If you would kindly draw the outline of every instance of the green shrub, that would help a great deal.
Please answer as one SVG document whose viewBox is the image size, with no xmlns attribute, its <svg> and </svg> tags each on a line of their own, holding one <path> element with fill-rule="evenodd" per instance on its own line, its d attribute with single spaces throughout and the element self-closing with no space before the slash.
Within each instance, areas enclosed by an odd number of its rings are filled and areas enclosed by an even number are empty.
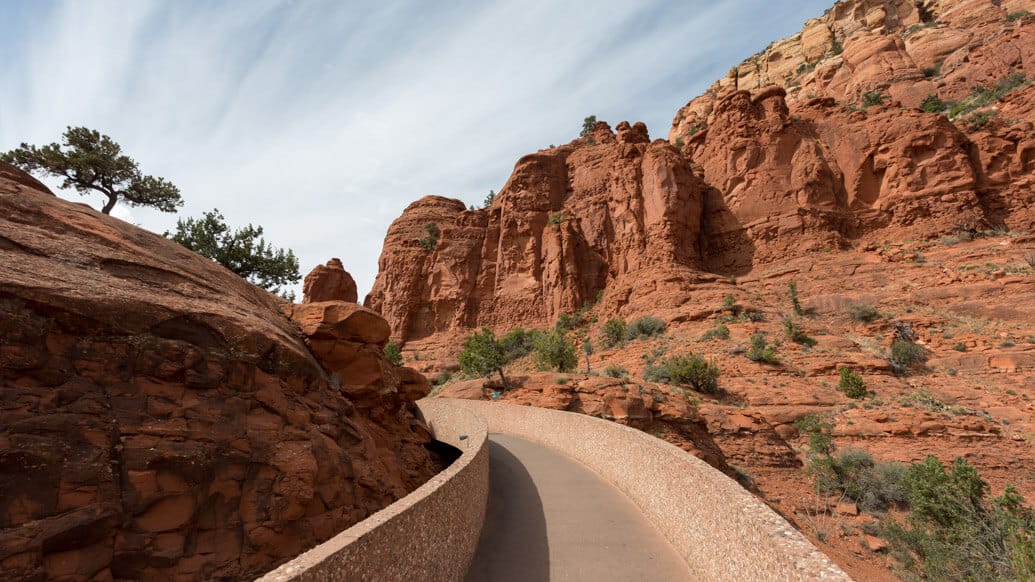
<svg viewBox="0 0 1035 582">
<path fill-rule="evenodd" d="M 435 223 L 429 223 L 424 226 L 425 236 L 418 239 L 419 246 L 426 250 L 434 250 L 437 246 L 440 234 L 440 229 Z"/>
<path fill-rule="evenodd" d="M 996 111 L 988 110 L 973 113 L 966 121 L 967 128 L 971 130 L 977 130 L 986 126 L 997 113 Z"/>
<path fill-rule="evenodd" d="M 793 281 L 788 284 L 789 292 L 789 297 L 794 315 L 800 316 L 804 314 L 804 311 L 799 300 L 796 283 Z"/>
<path fill-rule="evenodd" d="M 565 221 L 565 217 L 563 212 L 556 212 L 549 215 L 547 222 L 547 226 L 557 225 Z"/>
<path fill-rule="evenodd" d="M 849 306 L 848 310 L 849 318 L 855 322 L 870 322 L 874 321 L 880 317 L 879 313 L 874 307 L 864 304 L 858 303 L 854 303 Z"/>
<path fill-rule="evenodd" d="M 749 308 L 745 309 L 741 312 L 740 318 L 742 321 L 753 322 L 760 322 L 765 320 L 765 316 L 760 310 Z"/>
<path fill-rule="evenodd" d="M 876 106 L 882 106 L 886 98 L 885 94 L 879 90 L 869 91 L 864 93 L 862 97 L 862 107 L 865 108 Z"/>
<path fill-rule="evenodd" d="M 853 371 L 846 367 L 841 367 L 839 370 L 839 379 L 838 388 L 847 396 L 851 398 L 861 398 L 866 395 L 867 391 L 866 385 L 861 376 Z"/>
<path fill-rule="evenodd" d="M 666 326 L 665 322 L 653 316 L 643 316 L 631 322 L 626 331 L 626 339 L 631 340 L 641 338 L 648 338 L 658 336 L 664 333 Z"/>
<path fill-rule="evenodd" d="M 815 346 L 818 342 L 813 338 L 809 336 L 802 330 L 797 322 L 793 318 L 788 316 L 783 319 L 784 332 L 787 339 L 804 346 L 809 347 Z"/>
<path fill-rule="evenodd" d="M 988 502 L 986 498 L 988 486 L 975 469 L 961 458 L 956 458 L 948 472 L 937 458 L 929 455 L 924 461 L 910 466 L 903 475 L 901 482 L 911 508 L 904 522 L 892 522 L 884 528 L 882 534 L 891 543 L 892 555 L 911 577 L 940 581 L 945 580 L 1035 580 L 1035 512 L 1021 505 L 1024 500 L 1011 485 L 1006 486 L 1003 495 Z"/>
<path fill-rule="evenodd" d="M 516 328 L 506 333 L 499 341 L 505 362 L 510 362 L 525 356 L 533 351 L 537 338 L 543 333 L 537 330 L 526 330 L 522 328 Z"/>
<path fill-rule="evenodd" d="M 556 378 L 556 383 L 560 385 L 565 385 L 569 382 L 569 378 L 561 376 Z"/>
<path fill-rule="evenodd" d="M 721 339 L 725 340 L 729 339 L 730 335 L 729 328 L 725 325 L 719 324 L 712 329 L 705 332 L 701 337 L 701 341 L 709 341 L 715 339 Z"/>
<path fill-rule="evenodd" d="M 830 434 L 833 428 L 833 424 L 826 420 L 815 414 L 810 414 L 794 422 L 794 426 L 800 433 L 808 438 L 809 446 L 811 455 L 829 455 L 834 449 L 832 438 Z"/>
<path fill-rule="evenodd" d="M 600 342 L 601 346 L 606 349 L 622 344 L 625 340 L 627 329 L 624 319 L 617 318 L 608 320 L 603 327 Z"/>
<path fill-rule="evenodd" d="M 922 71 L 925 78 L 930 79 L 934 78 L 940 75 L 941 69 L 941 62 L 934 67 L 926 68 Z"/>
<path fill-rule="evenodd" d="M 957 342 L 953 347 L 953 349 L 960 352 L 964 352 L 968 350 L 965 344 L 961 342 Z"/>
<path fill-rule="evenodd" d="M 1027 10 L 1021 10 L 1007 14 L 1006 19 L 1007 22 L 1013 22 L 1031 15 L 1032 13 Z"/>
<path fill-rule="evenodd" d="M 441 386 L 447 383 L 451 380 L 453 375 L 451 371 L 445 370 L 439 374 L 436 378 L 431 380 L 431 384 L 437 386 Z"/>
<path fill-rule="evenodd" d="M 388 361 L 397 366 L 402 365 L 402 356 L 401 349 L 398 343 L 390 339 L 383 349 L 383 353 Z"/>
<path fill-rule="evenodd" d="M 923 111 L 929 113 L 940 113 L 946 110 L 948 106 L 947 104 L 935 95 L 931 94 L 926 97 L 922 102 L 920 108 Z"/>
<path fill-rule="evenodd" d="M 584 137 L 591 134 L 593 127 L 596 123 L 597 119 L 595 115 L 591 115 L 584 118 L 583 125 L 579 135 L 580 137 Z"/>
<path fill-rule="evenodd" d="M 574 327 L 573 322 L 573 316 L 570 314 L 565 312 L 560 314 L 555 324 L 555 329 L 562 331 L 566 331 L 571 329 Z"/>
<path fill-rule="evenodd" d="M 912 341 L 897 340 L 892 344 L 891 353 L 891 362 L 894 368 L 900 372 L 904 372 L 919 366 L 926 362 L 927 356 L 923 348 Z"/>
<path fill-rule="evenodd" d="M 831 45 L 830 54 L 836 56 L 842 54 L 844 49 L 842 42 L 834 38 Z"/>
<path fill-rule="evenodd" d="M 767 344 L 766 337 L 763 333 L 756 333 L 751 338 L 750 343 L 750 347 L 745 356 L 751 360 L 757 362 L 773 364 L 778 363 L 779 359 L 776 355 L 774 346 Z"/>
<path fill-rule="evenodd" d="M 723 303 L 723 310 L 732 312 L 735 314 L 738 310 L 737 302 L 735 295 L 730 294 L 725 297 Z"/>
<path fill-rule="evenodd" d="M 604 372 L 605 375 L 612 378 L 628 378 L 629 374 L 627 369 L 619 365 L 612 364 L 605 367 Z"/>
<path fill-rule="evenodd" d="M 875 463 L 869 453 L 862 450 L 848 449 L 832 455 L 811 458 L 807 471 L 814 479 L 814 487 L 820 493 L 827 495 L 842 495 L 846 498 L 856 502 L 862 510 L 869 512 L 883 511 L 892 506 L 901 507 L 907 503 L 907 497 L 902 484 L 905 467 L 896 463 Z"/>
<path fill-rule="evenodd" d="M 719 391 L 718 380 L 721 372 L 714 362 L 710 362 L 690 352 L 688 356 L 675 356 L 666 358 L 659 363 L 648 365 L 644 373 L 644 378 L 649 381 L 689 386 L 699 392 L 714 394 Z"/>
<path fill-rule="evenodd" d="M 542 370 L 554 370 L 558 372 L 568 372 L 574 370 L 577 364 L 576 348 L 574 344 L 567 340 L 563 334 L 555 330 L 549 333 L 541 335 L 536 341 L 535 346 L 534 360 L 538 368 Z"/>
</svg>

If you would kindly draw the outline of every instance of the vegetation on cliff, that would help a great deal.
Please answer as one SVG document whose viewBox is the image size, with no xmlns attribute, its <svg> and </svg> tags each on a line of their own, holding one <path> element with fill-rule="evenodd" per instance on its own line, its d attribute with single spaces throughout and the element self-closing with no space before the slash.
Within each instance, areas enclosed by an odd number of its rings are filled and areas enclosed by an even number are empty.
<svg viewBox="0 0 1035 582">
<path fill-rule="evenodd" d="M 62 144 L 53 143 L 39 147 L 22 142 L 19 148 L 0 154 L 0 160 L 15 165 L 28 172 L 63 179 L 61 187 L 74 189 L 81 194 L 98 193 L 107 198 L 100 211 L 108 215 L 120 200 L 131 206 L 148 206 L 163 212 L 173 212 L 183 204 L 178 188 L 163 178 L 142 174 L 136 161 L 123 153 L 121 146 L 108 136 L 87 128 L 69 126 L 64 133 Z"/>
</svg>

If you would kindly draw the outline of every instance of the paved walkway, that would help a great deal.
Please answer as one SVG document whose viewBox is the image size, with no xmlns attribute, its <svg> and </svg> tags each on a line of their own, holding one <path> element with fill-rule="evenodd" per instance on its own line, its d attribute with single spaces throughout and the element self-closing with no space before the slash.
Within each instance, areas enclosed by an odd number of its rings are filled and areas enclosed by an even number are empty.
<svg viewBox="0 0 1035 582">
<path fill-rule="evenodd" d="M 550 449 L 515 436 L 494 433 L 490 438 L 490 490 L 486 520 L 475 557 L 467 578 L 468 582 L 609 581 L 684 581 L 696 579 L 676 552 L 625 495 L 582 464 Z"/>
</svg>

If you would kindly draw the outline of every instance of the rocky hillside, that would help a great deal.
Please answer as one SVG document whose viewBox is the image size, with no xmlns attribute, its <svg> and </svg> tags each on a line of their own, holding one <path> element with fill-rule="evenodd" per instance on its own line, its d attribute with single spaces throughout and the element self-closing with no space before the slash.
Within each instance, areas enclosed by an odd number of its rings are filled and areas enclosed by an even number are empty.
<svg viewBox="0 0 1035 582">
<path fill-rule="evenodd" d="M 379 315 L 358 305 L 339 301 L 290 305 L 180 245 L 79 204 L 59 200 L 27 174 L 0 163 L 0 545 L 0 568 L 4 580 L 173 580 L 249 579 L 326 539 L 419 486 L 441 467 L 425 448 L 430 433 L 416 415 L 411 401 L 427 394 L 428 383 L 414 371 L 389 365 L 381 352 L 390 328 Z"/>
<path fill-rule="evenodd" d="M 484 325 L 507 326 L 548 321 L 600 298 L 614 309 L 650 306 L 645 297 L 666 291 L 671 297 L 680 296 L 702 267 L 699 246 L 703 188 L 686 159 L 673 147 L 662 141 L 650 142 L 644 124 L 619 123 L 616 134 L 604 123 L 598 123 L 584 140 L 522 157 L 509 181 L 489 208 L 468 211 L 461 201 L 432 196 L 416 201 L 390 226 L 380 263 L 380 272 L 366 304 L 386 316 L 396 335 L 405 340 L 425 337 L 438 332 Z"/>
<path fill-rule="evenodd" d="M 599 300 L 608 313 L 630 314 L 650 310 L 672 316 L 692 298 L 695 285 L 713 275 L 736 276 L 794 254 L 855 247 L 887 239 L 925 239 L 993 226 L 1030 231 L 1035 223 L 1035 88 L 1027 80 L 1035 74 L 1035 18 L 1023 10 L 1025 3 L 857 1 L 839 3 L 823 17 L 809 22 L 803 32 L 758 54 L 679 111 L 667 141 L 650 142 L 645 126 L 621 122 L 614 133 L 602 122 L 580 140 L 523 157 L 490 208 L 469 210 L 458 200 L 430 196 L 414 203 L 392 224 L 385 242 L 378 279 L 366 303 L 389 319 L 396 337 L 409 341 L 456 329 L 542 324 Z"/>
<path fill-rule="evenodd" d="M 591 414 L 640 428 L 685 448 L 746 483 L 859 580 L 896 580 L 884 541 L 874 536 L 885 517 L 816 492 L 804 471 L 811 447 L 794 423 L 812 415 L 826 423 L 838 450 L 863 449 L 880 461 L 916 462 L 931 453 L 948 462 L 959 455 L 979 469 L 997 495 L 1011 482 L 1030 500 L 1035 497 L 1035 237 L 1035 2 L 951 0 L 947 1 L 852 0 L 840 2 L 793 37 L 774 43 L 678 111 L 667 139 L 651 141 L 643 124 L 597 124 L 580 139 L 525 156 L 488 208 L 466 209 L 461 201 L 431 195 L 412 204 L 390 227 L 368 306 L 385 315 L 409 365 L 438 376 L 443 395 L 506 400 Z M 596 346 L 588 361 L 596 375 L 608 369 L 614 380 L 591 374 L 536 374 L 528 357 L 509 363 L 517 388 L 506 392 L 494 379 L 454 380 L 461 341 L 482 325 L 503 333 L 519 328 L 550 328 L 570 313 L 568 339 Z M 640 379 L 668 357 L 701 354 L 721 369 L 717 394 Z M 606 347 L 602 341 L 605 320 L 656 315 L 668 324 L 662 336 Z M 866 394 L 854 399 L 838 388 L 841 367 L 858 374 Z M 745 357 L 759 333 L 774 350 L 774 362 L 760 363 Z M 907 370 L 894 357 L 894 343 L 907 336 L 917 361 Z M 800 294 L 800 314 L 790 299 L 792 282 Z"/>
<path fill-rule="evenodd" d="M 787 90 L 787 102 L 793 107 L 825 96 L 843 104 L 865 105 L 867 93 L 878 93 L 909 108 L 918 108 L 929 94 L 945 100 L 963 101 L 979 85 L 991 86 L 1019 70 L 1030 72 L 1035 63 L 1035 33 L 1030 26 L 1035 6 L 1030 0 L 847 0 L 838 2 L 819 17 L 806 22 L 800 33 L 774 43 L 730 70 L 726 78 L 715 82 L 705 93 L 689 102 L 677 115 L 670 131 L 671 142 L 690 137 L 707 126 L 719 100 L 737 90 L 755 93 L 774 85 Z"/>
</svg>

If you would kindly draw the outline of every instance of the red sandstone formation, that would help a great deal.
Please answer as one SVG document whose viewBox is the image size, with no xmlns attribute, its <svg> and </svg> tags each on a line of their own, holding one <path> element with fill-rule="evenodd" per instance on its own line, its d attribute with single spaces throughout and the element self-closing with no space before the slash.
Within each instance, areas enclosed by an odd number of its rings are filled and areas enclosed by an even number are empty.
<svg viewBox="0 0 1035 582">
<path fill-rule="evenodd" d="M 4 162 L 0 162 L 0 179 L 7 181 L 9 188 L 19 193 L 27 190 L 33 190 L 53 195 L 53 193 L 42 183 L 32 176 L 11 165 Z"/>
<path fill-rule="evenodd" d="M 934 238 L 957 231 L 1003 224 L 1018 231 L 1035 227 L 1035 138 L 1035 86 L 1020 87 L 993 104 L 953 119 L 916 109 L 926 96 L 935 95 L 946 101 L 967 99 L 975 83 L 993 84 L 1013 74 L 1035 75 L 1035 16 L 1016 17 L 1026 2 L 849 0 L 808 23 L 800 35 L 772 44 L 679 111 L 668 138 L 679 152 L 658 141 L 650 144 L 644 125 L 621 122 L 616 135 L 600 122 L 587 138 L 523 157 L 490 208 L 470 211 L 458 200 L 430 196 L 413 203 L 389 229 L 380 263 L 380 273 L 366 304 L 386 316 L 396 338 L 407 341 L 488 325 L 503 328 L 544 324 L 602 298 L 604 315 L 652 312 L 676 318 L 699 284 L 733 275 L 803 252 L 845 248 L 888 239 Z M 441 232 L 434 247 L 418 244 L 431 224 Z M 868 95 L 884 102 L 862 107 Z"/>
<path fill-rule="evenodd" d="M 614 134 L 605 122 L 596 124 L 590 139 L 525 156 L 490 208 L 468 212 L 461 201 L 432 196 L 414 202 L 390 227 L 380 262 L 380 273 L 366 304 L 386 316 L 396 336 L 406 340 L 458 328 L 546 321 L 593 301 L 604 290 L 604 301 L 616 308 L 643 303 L 648 292 L 663 290 L 675 296 L 694 277 L 700 262 L 698 245 L 703 189 L 679 151 L 663 141 L 650 142 L 644 125 L 622 123 Z M 441 230 L 437 244 L 432 250 L 418 243 L 428 224 Z"/>
<path fill-rule="evenodd" d="M 1033 225 L 1032 171 L 1035 167 L 1035 143 L 1032 139 L 1035 87 L 1023 86 L 987 104 L 959 112 L 950 105 L 973 99 L 979 86 L 990 89 L 1013 78 L 1035 76 L 1035 18 L 1024 13 L 1034 7 L 1027 1 L 948 0 L 920 2 L 897 0 L 852 0 L 838 3 L 822 17 L 809 21 L 798 35 L 779 41 L 744 62 L 678 112 L 668 136 L 704 174 L 704 178 L 733 213 L 714 233 L 730 239 L 745 226 L 748 241 L 771 240 L 773 232 L 827 224 L 823 231 L 835 230 L 851 239 L 879 228 L 892 237 L 936 236 L 950 228 L 1002 224 L 1021 231 Z M 920 107 L 928 97 L 941 99 L 943 114 L 920 112 Z M 774 254 L 784 253 L 783 245 L 765 245 Z M 849 217 L 830 210 L 844 207 L 853 211 Z M 756 223 L 762 213 L 770 216 L 769 224 Z"/>
<path fill-rule="evenodd" d="M 173 242 L 86 207 L 57 199 L 24 173 L 0 165 L 0 567 L 4 580 L 249 579 L 362 519 L 423 483 L 437 468 L 423 445 L 430 439 L 426 427 L 416 418 L 411 401 L 427 393 L 427 381 L 411 370 L 392 367 L 380 354 L 389 329 L 381 317 L 352 303 L 329 302 L 279 307 L 277 298 Z M 303 331 L 281 314 L 290 312 Z"/>
<path fill-rule="evenodd" d="M 1022 14 L 1033 9 L 1030 0 L 924 0 L 847 0 L 838 2 L 821 16 L 808 21 L 799 34 L 777 41 L 730 70 L 730 74 L 679 110 L 669 134 L 673 142 L 709 125 L 716 104 L 726 95 L 739 89 L 755 93 L 775 84 L 786 89 L 791 107 L 825 96 L 842 103 L 863 104 L 865 92 L 880 91 L 907 107 L 916 108 L 928 94 L 935 94 L 945 100 L 960 99 L 970 93 L 976 84 L 993 84 L 1015 71 L 1031 71 L 1035 63 L 1035 31 L 1031 26 L 1035 17 Z"/>
<path fill-rule="evenodd" d="M 358 297 L 356 283 L 352 277 L 344 268 L 340 259 L 332 258 L 324 265 L 317 265 L 305 278 L 303 286 L 303 303 L 330 301 L 343 301 L 356 304 Z"/>
</svg>

